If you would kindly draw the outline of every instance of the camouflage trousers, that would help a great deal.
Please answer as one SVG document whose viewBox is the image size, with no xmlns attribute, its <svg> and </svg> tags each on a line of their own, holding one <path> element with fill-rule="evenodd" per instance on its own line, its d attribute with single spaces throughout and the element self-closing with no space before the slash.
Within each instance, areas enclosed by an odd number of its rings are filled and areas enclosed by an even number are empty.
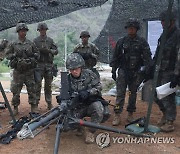
<svg viewBox="0 0 180 154">
<path fill-rule="evenodd" d="M 125 70 L 119 69 L 118 72 L 118 76 L 116 82 L 116 88 L 117 92 L 116 101 L 116 107 L 114 108 L 114 112 L 117 113 L 121 113 L 123 111 L 123 107 L 124 107 L 126 91 L 126 90 L 128 86 L 129 92 L 129 97 L 127 109 L 128 112 L 135 112 L 136 110 L 136 104 L 137 90 L 143 79 L 143 77 L 139 74 L 136 72 L 134 73 L 134 77 L 130 78 L 132 79 L 127 79 L 127 77 L 124 71 Z"/>
<path fill-rule="evenodd" d="M 36 70 L 35 70 L 36 86 L 36 97 L 37 103 L 39 103 L 41 95 L 42 81 L 44 77 L 44 87 L 45 99 L 47 103 L 47 104 L 51 104 L 52 100 L 52 93 L 51 86 L 53 79 L 53 73 L 52 69 L 53 65 L 51 64 L 38 64 Z"/>
<path fill-rule="evenodd" d="M 155 98 L 155 101 L 158 105 L 160 109 L 164 114 L 165 112 L 166 118 L 166 120 L 174 121 L 176 118 L 176 113 L 177 115 L 176 108 L 175 97 L 175 93 L 172 94 L 160 100 L 157 98 Z M 173 72 L 169 72 L 165 71 L 167 72 L 160 72 L 159 75 L 158 79 L 158 83 L 157 87 L 158 86 L 168 83 L 173 76 Z"/>
<path fill-rule="evenodd" d="M 83 117 L 87 117 L 85 116 L 91 117 L 91 122 L 93 122 L 98 124 L 102 122 L 103 118 L 104 108 L 101 102 L 99 101 L 98 101 L 91 103 L 89 106 L 83 107 L 79 109 L 78 110 L 78 118 L 82 119 Z M 95 129 L 92 128 L 88 129 L 92 132 L 95 132 Z"/>
<path fill-rule="evenodd" d="M 13 92 L 12 105 L 14 106 L 18 106 L 20 103 L 20 93 L 23 86 L 23 84 L 25 84 L 27 89 L 28 95 L 29 104 L 36 104 L 35 86 L 34 74 L 34 70 L 32 69 L 22 73 L 23 72 L 20 72 L 15 69 L 14 71 L 13 69 L 13 79 L 11 83 L 11 89 L 10 87 L 12 94 Z"/>
</svg>

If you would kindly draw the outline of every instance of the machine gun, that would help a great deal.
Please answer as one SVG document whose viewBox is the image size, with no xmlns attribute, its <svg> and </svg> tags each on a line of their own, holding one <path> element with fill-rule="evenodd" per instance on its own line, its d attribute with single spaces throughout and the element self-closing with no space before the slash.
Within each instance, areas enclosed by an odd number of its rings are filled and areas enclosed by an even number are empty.
<svg viewBox="0 0 180 154">
<path fill-rule="evenodd" d="M 62 88 L 61 95 L 61 101 L 59 105 L 48 112 L 38 117 L 32 121 L 28 123 L 25 123 L 22 129 L 18 132 L 17 137 L 20 139 L 24 139 L 29 137 L 33 138 L 38 134 L 48 127 L 51 123 L 57 122 L 56 129 L 56 136 L 54 150 L 54 154 L 58 154 L 59 145 L 60 141 L 60 134 L 64 131 L 72 130 L 76 129 L 80 126 L 84 126 L 113 132 L 121 134 L 126 134 L 141 137 L 149 137 L 149 135 L 144 134 L 140 134 L 127 131 L 105 126 L 91 122 L 85 121 L 78 119 L 78 112 L 75 111 L 76 106 L 78 102 L 77 101 L 75 97 L 75 99 L 71 99 L 69 93 L 69 84 L 67 72 L 61 72 L 61 86 L 62 84 L 61 90 Z M 36 130 L 40 127 L 42 127 L 42 129 L 38 131 Z"/>
</svg>

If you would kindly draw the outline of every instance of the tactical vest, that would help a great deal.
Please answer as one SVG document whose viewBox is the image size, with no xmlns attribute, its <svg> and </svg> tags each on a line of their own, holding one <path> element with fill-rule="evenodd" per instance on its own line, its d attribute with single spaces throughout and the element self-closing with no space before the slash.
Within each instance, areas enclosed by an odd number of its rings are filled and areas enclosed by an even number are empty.
<svg viewBox="0 0 180 154">
<path fill-rule="evenodd" d="M 11 59 L 10 64 L 11 68 L 17 69 L 18 71 L 23 72 L 36 67 L 37 62 L 34 56 L 33 48 L 32 47 L 32 43 L 30 41 L 26 41 L 24 44 L 16 42 L 13 44 L 14 50 L 15 58 Z"/>
<path fill-rule="evenodd" d="M 43 48 L 51 49 L 53 41 L 48 37 L 43 39 L 42 39 L 39 37 L 37 37 L 34 41 L 34 42 L 36 45 L 38 49 Z M 52 53 L 46 52 L 40 52 L 40 59 L 37 61 L 43 63 L 48 63 L 52 64 L 53 63 L 54 55 Z"/>
<path fill-rule="evenodd" d="M 130 39 L 129 37 L 125 37 L 123 41 L 122 47 L 123 51 L 123 56 L 124 60 L 123 64 L 127 69 L 136 70 L 141 69 L 139 68 L 143 65 L 142 52 L 142 48 L 141 39 L 138 37 L 137 37 L 134 39 Z"/>
</svg>

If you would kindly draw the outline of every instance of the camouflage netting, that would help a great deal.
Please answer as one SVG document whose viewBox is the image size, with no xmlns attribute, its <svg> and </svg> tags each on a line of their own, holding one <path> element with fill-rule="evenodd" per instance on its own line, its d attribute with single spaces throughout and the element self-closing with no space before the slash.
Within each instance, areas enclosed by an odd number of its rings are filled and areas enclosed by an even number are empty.
<svg viewBox="0 0 180 154">
<path fill-rule="evenodd" d="M 0 0 L 0 15 L 1 13 L 0 22 L 0 31 L 15 26 L 17 22 L 22 21 L 28 23 L 34 23 L 50 19 L 67 14 L 74 11 L 84 8 L 88 8 L 102 5 L 109 0 Z M 94 43 L 98 46 L 101 52 L 100 59 L 101 62 L 109 63 L 110 58 L 112 54 L 112 49 L 113 49 L 118 38 L 123 36 L 125 33 L 124 25 L 128 18 L 133 17 L 140 19 L 141 23 L 146 20 L 158 19 L 157 18 L 160 12 L 168 7 L 168 0 L 113 0 L 113 4 L 111 12 L 105 25 L 100 34 Z M 175 0 L 174 6 L 177 7 L 177 1 Z"/>
</svg>

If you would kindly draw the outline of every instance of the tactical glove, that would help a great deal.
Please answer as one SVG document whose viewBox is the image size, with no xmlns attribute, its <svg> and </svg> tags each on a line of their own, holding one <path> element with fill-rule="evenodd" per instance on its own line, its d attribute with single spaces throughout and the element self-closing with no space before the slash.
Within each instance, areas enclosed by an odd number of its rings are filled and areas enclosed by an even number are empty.
<svg viewBox="0 0 180 154">
<path fill-rule="evenodd" d="M 116 80 L 116 69 L 112 68 L 112 77 L 115 82 Z"/>
<path fill-rule="evenodd" d="M 61 104 L 62 99 L 61 95 L 57 95 L 56 98 L 58 104 Z"/>
<path fill-rule="evenodd" d="M 170 83 L 170 88 L 175 88 L 177 86 L 178 82 L 178 76 L 175 75 L 171 80 Z"/>
<path fill-rule="evenodd" d="M 80 100 L 84 101 L 85 100 L 89 97 L 90 93 L 86 90 L 79 92 L 79 94 Z"/>
</svg>

